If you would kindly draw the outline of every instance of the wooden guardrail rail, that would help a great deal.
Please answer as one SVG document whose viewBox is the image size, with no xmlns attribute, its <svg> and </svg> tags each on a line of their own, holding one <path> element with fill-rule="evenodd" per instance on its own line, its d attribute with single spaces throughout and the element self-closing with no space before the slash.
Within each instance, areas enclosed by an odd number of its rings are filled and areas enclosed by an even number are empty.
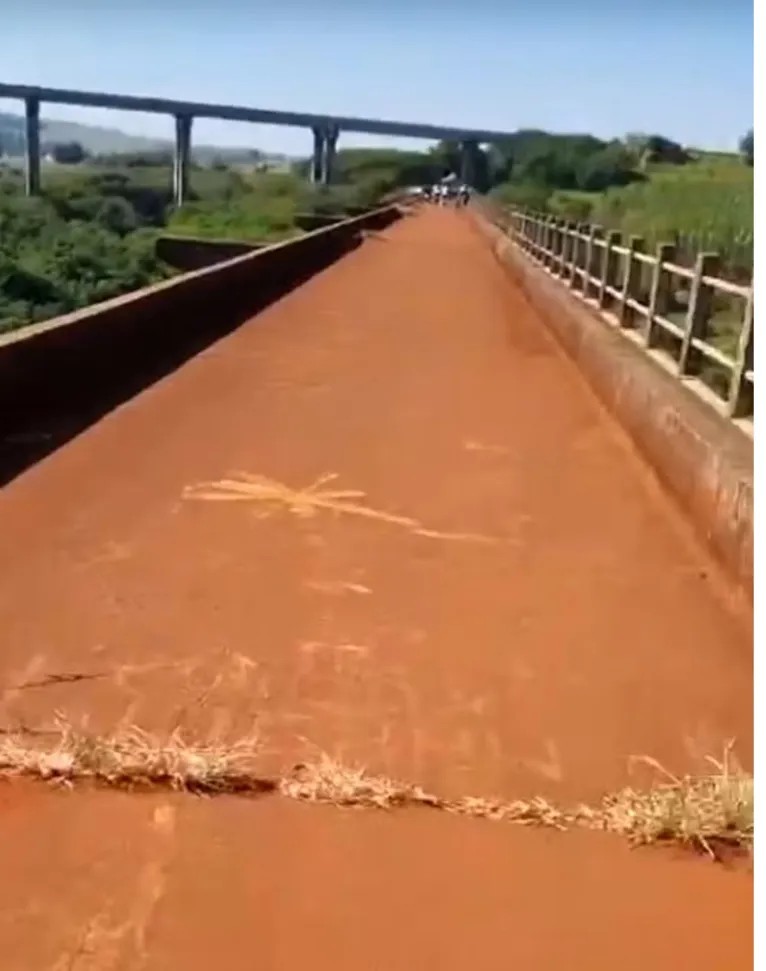
<svg viewBox="0 0 766 971">
<path fill-rule="evenodd" d="M 608 322 L 626 332 L 689 386 L 731 419 L 752 419 L 754 378 L 753 345 L 754 288 L 731 282 L 716 275 L 721 262 L 717 254 L 708 252 L 699 253 L 693 268 L 677 264 L 673 243 L 659 244 L 654 254 L 645 252 L 643 239 L 632 235 L 625 243 L 620 233 L 596 226 L 577 224 L 545 215 L 515 210 L 488 214 L 525 253 L 551 275 L 566 283 L 573 293 L 598 312 Z"/>
</svg>

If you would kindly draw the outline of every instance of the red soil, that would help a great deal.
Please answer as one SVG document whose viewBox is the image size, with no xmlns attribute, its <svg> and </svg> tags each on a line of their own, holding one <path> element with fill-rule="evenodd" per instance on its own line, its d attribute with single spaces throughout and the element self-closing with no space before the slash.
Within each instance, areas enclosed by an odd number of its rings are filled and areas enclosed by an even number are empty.
<svg viewBox="0 0 766 971">
<path fill-rule="evenodd" d="M 565 803 L 593 798 L 630 781 L 629 756 L 648 753 L 676 771 L 692 769 L 734 735 L 746 766 L 752 759 L 752 650 L 748 625 L 732 613 L 723 583 L 681 519 L 462 215 L 431 210 L 397 224 L 13 481 L 0 495 L 0 630 L 0 717 L 4 725 L 49 723 L 55 710 L 105 729 L 124 719 L 158 731 L 181 725 L 196 737 L 262 732 L 267 771 L 321 749 L 450 794 L 548 795 Z M 177 809 L 185 834 L 166 864 L 173 903 L 161 903 L 145 968 L 331 967 L 620 968 L 742 968 L 751 961 L 751 878 L 698 863 L 626 851 L 617 838 L 546 834 L 419 814 L 381 818 L 298 807 L 274 799 L 265 804 L 219 802 Z M 61 808 L 54 797 L 31 797 L 24 817 L 0 801 L 0 817 L 19 833 L 0 847 L 18 908 L 37 894 L 47 919 L 59 893 L 45 875 L 76 867 L 86 909 L 106 894 L 128 893 L 120 869 L 155 851 L 144 821 L 152 800 L 81 793 Z M 442 532 L 483 534 L 494 544 L 418 535 L 401 525 L 323 511 L 304 519 L 280 509 L 261 519 L 258 505 L 182 501 L 184 488 L 241 470 L 302 488 L 329 472 L 339 476 L 323 488 L 363 490 L 365 504 Z M 47 969 L 57 947 L 19 921 L 0 926 L 16 967 Z M 71 851 L 53 827 L 61 812 L 72 828 Z"/>
<path fill-rule="evenodd" d="M 516 967 L 538 971 L 671 971 L 688 967 L 700 971 L 753 968 L 751 879 L 696 858 L 673 859 L 666 851 L 632 851 L 618 838 L 581 832 L 560 834 L 414 811 L 390 815 L 301 805 L 269 796 L 257 801 L 129 796 L 104 793 L 48 794 L 41 791 L 24 812 L 1 817 L 0 945 L 4 967 L 21 971 L 141 969 L 145 971 L 203 971 L 212 967 L 233 971 L 291 971 L 308 967 L 338 971 L 432 968 L 502 971 Z"/>
</svg>

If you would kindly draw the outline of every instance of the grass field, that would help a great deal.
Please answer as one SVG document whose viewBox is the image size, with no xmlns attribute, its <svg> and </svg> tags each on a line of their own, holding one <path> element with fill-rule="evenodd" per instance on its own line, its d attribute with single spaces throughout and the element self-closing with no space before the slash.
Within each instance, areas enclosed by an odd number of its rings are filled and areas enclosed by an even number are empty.
<svg viewBox="0 0 766 971">
<path fill-rule="evenodd" d="M 678 249 L 678 261 L 691 264 L 697 252 L 716 252 L 721 256 L 727 275 L 746 280 L 752 274 L 754 229 L 754 171 L 736 158 L 712 156 L 683 166 L 661 165 L 650 167 L 647 180 L 597 194 L 578 192 L 556 192 L 550 199 L 550 208 L 555 213 L 618 230 L 626 236 L 641 236 L 650 250 L 665 242 L 675 242 Z"/>
</svg>

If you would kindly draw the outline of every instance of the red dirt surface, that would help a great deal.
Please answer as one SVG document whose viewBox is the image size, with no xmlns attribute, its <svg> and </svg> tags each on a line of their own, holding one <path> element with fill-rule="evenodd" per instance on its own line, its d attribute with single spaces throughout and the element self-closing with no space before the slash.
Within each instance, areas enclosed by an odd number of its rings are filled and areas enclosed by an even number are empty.
<svg viewBox="0 0 766 971">
<path fill-rule="evenodd" d="M 725 585 L 672 506 L 463 215 L 431 210 L 394 226 L 109 416 L 6 487 L 0 495 L 0 630 L 0 721 L 43 726 L 56 710 L 106 730 L 122 720 L 160 731 L 181 725 L 197 738 L 262 733 L 267 771 L 322 750 L 449 794 L 547 795 L 563 802 L 591 800 L 630 781 L 629 757 L 649 754 L 677 772 L 695 768 L 733 736 L 744 764 L 752 760 L 752 649 L 749 623 L 733 612 Z M 214 953 L 229 967 L 509 967 L 516 958 L 527 968 L 742 968 L 752 962 L 750 877 L 654 854 L 628 854 L 617 838 L 537 833 L 419 814 L 380 818 L 292 806 L 277 801 L 178 809 L 191 834 L 168 865 L 175 893 L 145 968 L 207 968 Z M 443 533 L 483 534 L 492 544 L 420 535 L 403 525 L 322 511 L 309 519 L 243 504 L 182 500 L 184 488 L 242 470 L 300 488 L 336 472 L 324 488 L 362 490 L 362 503 Z M 127 833 L 126 814 L 146 814 L 150 801 L 80 793 L 67 804 L 76 847 L 101 834 L 72 864 L 88 875 L 102 867 L 102 890 L 82 891 L 93 905 L 119 878 L 120 863 L 98 862 L 102 840 L 133 866 L 126 844 L 152 855 L 147 832 Z M 0 847 L 16 893 L 54 907 L 31 843 L 37 823 L 51 847 L 42 859 L 54 870 L 69 866 L 60 835 L 52 842 L 53 811 L 31 796 L 29 818 L 0 804 L 2 818 L 30 831 Z M 49 955 L 22 963 L 25 971 L 51 967 Z"/>
<path fill-rule="evenodd" d="M 618 838 L 582 832 L 564 834 L 492 824 L 417 811 L 390 815 L 303 805 L 268 796 L 260 800 L 167 798 L 98 793 L 55 794 L 41 793 L 0 825 L 0 944 L 4 967 L 12 971 L 122 971 L 126 969 L 146 971 L 296 971 L 312 967 L 327 971 L 408 971 L 415 968 L 547 971 L 678 971 L 739 971 L 752 966 L 753 917 L 750 879 L 697 858 L 671 859 L 665 851 L 632 851 Z"/>
</svg>

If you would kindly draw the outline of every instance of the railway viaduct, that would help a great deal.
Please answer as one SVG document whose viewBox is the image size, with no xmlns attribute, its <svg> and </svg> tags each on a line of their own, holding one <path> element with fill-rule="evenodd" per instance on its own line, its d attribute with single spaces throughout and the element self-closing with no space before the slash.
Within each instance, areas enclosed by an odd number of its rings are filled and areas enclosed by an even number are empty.
<svg viewBox="0 0 766 971">
<path fill-rule="evenodd" d="M 343 117 L 230 105 L 190 102 L 158 98 L 18 85 L 0 83 L 0 98 L 15 99 L 24 102 L 26 125 L 26 188 L 29 195 L 39 192 L 41 163 L 40 146 L 40 106 L 45 103 L 133 111 L 171 116 L 175 121 L 175 143 L 173 173 L 174 198 L 177 205 L 182 204 L 187 193 L 192 127 L 195 117 L 303 128 L 311 131 L 313 138 L 311 177 L 313 182 L 327 184 L 332 180 L 333 160 L 341 131 L 429 140 L 452 140 L 462 145 L 462 179 L 471 183 L 471 148 L 483 142 L 498 141 L 508 137 L 508 133 L 425 124 L 354 117 Z"/>
</svg>

